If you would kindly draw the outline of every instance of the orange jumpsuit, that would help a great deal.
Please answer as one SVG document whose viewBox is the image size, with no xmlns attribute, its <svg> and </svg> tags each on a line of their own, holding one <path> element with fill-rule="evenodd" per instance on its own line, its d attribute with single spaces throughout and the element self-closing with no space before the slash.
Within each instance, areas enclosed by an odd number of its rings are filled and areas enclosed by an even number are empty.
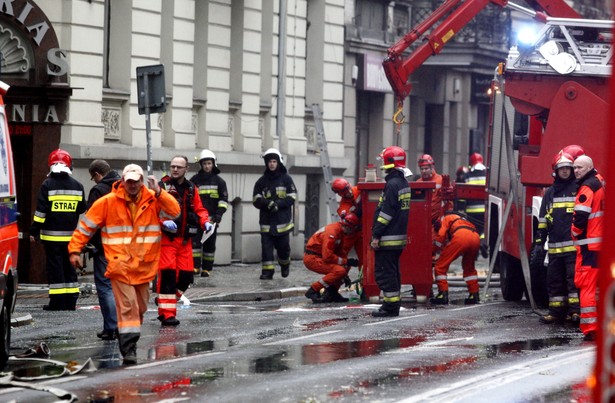
<svg viewBox="0 0 615 403">
<path fill-rule="evenodd" d="M 603 217 L 605 198 L 604 180 L 595 170 L 591 170 L 580 180 L 580 184 L 576 197 L 571 230 L 573 240 L 577 250 L 577 255 L 575 267 L 575 285 L 579 288 L 580 306 L 580 330 L 585 334 L 598 331 L 598 322 L 596 296 L 597 290 L 597 282 L 599 270 L 598 263 L 598 256 L 601 249 L 603 228 Z"/>
<path fill-rule="evenodd" d="M 341 219 L 346 213 L 352 213 L 361 218 L 361 193 L 357 186 L 351 188 L 353 196 L 354 197 L 350 198 L 341 197 L 337 211 L 337 212 Z M 346 235 L 343 240 L 344 244 L 345 257 L 354 246 L 359 261 L 359 265 L 361 265 L 363 256 L 362 248 L 363 242 L 363 233 L 359 230 L 350 235 Z"/>
<path fill-rule="evenodd" d="M 432 196 L 431 212 L 432 222 L 436 221 L 445 211 L 453 210 L 453 205 L 452 201 L 448 200 L 447 201 L 443 200 L 442 187 L 442 175 L 438 174 L 434 172 L 431 178 L 427 180 L 420 178 L 416 182 L 435 182 L 436 186 Z"/>
<path fill-rule="evenodd" d="M 319 291 L 324 288 L 332 286 L 337 290 L 343 282 L 343 278 L 347 275 L 349 269 L 346 267 L 347 259 L 343 246 L 344 234 L 341 222 L 335 222 L 320 229 L 312 235 L 307 244 L 303 260 L 306 267 L 310 270 L 325 275 L 318 281 L 314 282 L 311 286 L 314 290 Z"/>
<path fill-rule="evenodd" d="M 435 274 L 438 291 L 448 291 L 447 273 L 451 263 L 461 255 L 462 259 L 463 276 L 468 288 L 469 293 L 477 293 L 479 290 L 478 277 L 475 268 L 475 261 L 479 253 L 480 243 L 479 235 L 474 225 L 465 218 L 453 212 L 445 213 L 441 219 L 441 226 L 434 241 L 437 247 L 442 247 L 441 253 L 435 264 Z"/>
</svg>

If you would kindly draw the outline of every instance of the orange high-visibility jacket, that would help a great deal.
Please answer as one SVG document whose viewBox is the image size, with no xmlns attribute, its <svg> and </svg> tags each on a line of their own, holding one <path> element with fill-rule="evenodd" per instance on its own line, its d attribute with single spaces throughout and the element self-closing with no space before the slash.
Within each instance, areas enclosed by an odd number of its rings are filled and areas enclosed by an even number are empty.
<svg viewBox="0 0 615 403">
<path fill-rule="evenodd" d="M 595 251 L 600 251 L 602 243 L 603 223 L 603 218 L 605 199 L 605 191 L 603 178 L 594 169 L 583 177 L 578 189 L 575 202 L 571 231 L 575 245 L 580 246 L 587 245 L 588 250 Z"/>
<path fill-rule="evenodd" d="M 320 229 L 310 237 L 305 250 L 321 256 L 326 263 L 341 265 L 346 265 L 347 261 L 347 251 L 343 251 L 343 243 L 344 235 L 341 222 L 337 222 L 329 224 L 325 227 Z"/>
<path fill-rule="evenodd" d="M 442 188 L 442 175 L 434 173 L 430 179 L 426 180 L 419 178 L 416 182 L 435 182 L 436 186 L 434 192 L 433 190 L 431 205 L 431 213 L 432 221 L 437 219 L 441 216 L 443 212 L 447 211 L 452 210 L 452 201 L 443 201 Z"/>
<path fill-rule="evenodd" d="M 105 256 L 108 261 L 106 277 L 129 284 L 141 284 L 151 281 L 157 273 L 160 254 L 161 229 L 159 224 L 160 220 L 176 219 L 180 213 L 180 208 L 174 197 L 162 189 L 157 199 L 154 192 L 143 185 L 135 211 L 135 218 L 132 217 L 123 185 L 120 180 L 113 184 L 112 191 L 95 202 L 80 221 L 78 226 L 73 233 L 72 238 L 68 246 L 69 253 L 80 253 L 90 238 L 100 229 Z"/>
<path fill-rule="evenodd" d="M 464 217 L 458 214 L 451 212 L 446 212 L 441 219 L 441 226 L 438 231 L 434 240 L 436 246 L 441 247 L 452 239 L 456 232 L 461 229 L 467 229 L 476 233 L 476 229 L 474 225 Z"/>
</svg>

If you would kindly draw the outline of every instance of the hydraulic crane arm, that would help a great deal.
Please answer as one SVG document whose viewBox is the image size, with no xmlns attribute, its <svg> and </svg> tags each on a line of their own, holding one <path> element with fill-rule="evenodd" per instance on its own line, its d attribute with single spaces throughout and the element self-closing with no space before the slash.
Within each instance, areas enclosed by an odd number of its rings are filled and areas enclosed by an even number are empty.
<svg viewBox="0 0 615 403">
<path fill-rule="evenodd" d="M 425 20 L 407 34 L 398 42 L 388 49 L 388 54 L 383 63 L 383 69 L 400 105 L 410 93 L 412 85 L 408 81 L 409 76 L 431 56 L 440 53 L 446 43 L 464 27 L 481 11 L 489 4 L 494 4 L 503 8 L 507 6 L 531 14 L 534 19 L 545 22 L 547 18 L 547 14 L 558 17 L 579 18 L 579 15 L 562 0 L 532 0 L 527 2 L 539 11 L 534 12 L 504 0 L 447 0 Z M 449 12 L 452 13 L 424 39 L 425 43 L 421 45 L 408 57 L 404 59 L 403 52 Z"/>
</svg>

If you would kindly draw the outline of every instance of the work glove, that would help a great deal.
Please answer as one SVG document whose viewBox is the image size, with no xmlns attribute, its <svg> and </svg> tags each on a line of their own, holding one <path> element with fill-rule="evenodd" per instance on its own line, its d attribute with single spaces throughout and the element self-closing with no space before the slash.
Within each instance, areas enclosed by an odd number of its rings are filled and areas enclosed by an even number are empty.
<svg viewBox="0 0 615 403">
<path fill-rule="evenodd" d="M 165 230 L 173 232 L 177 230 L 177 224 L 172 220 L 167 220 L 163 221 L 163 226 Z"/>
<path fill-rule="evenodd" d="M 209 222 L 206 222 L 204 226 L 204 228 L 205 232 L 209 232 L 211 229 L 213 225 Z"/>
<path fill-rule="evenodd" d="M 278 211 L 278 207 L 275 201 L 270 201 L 268 205 L 268 207 L 269 211 L 273 212 L 277 212 Z"/>
<path fill-rule="evenodd" d="M 358 259 L 354 258 L 348 258 L 347 261 L 346 265 L 350 267 L 358 267 L 359 263 Z"/>
<path fill-rule="evenodd" d="M 530 255 L 529 260 L 529 264 L 531 268 L 536 268 L 540 269 L 544 266 L 545 252 L 543 244 L 535 244 L 532 249 Z"/>
<path fill-rule="evenodd" d="M 350 280 L 349 276 L 345 276 L 343 280 L 345 287 L 348 288 L 352 285 L 352 281 Z"/>
<path fill-rule="evenodd" d="M 213 220 L 214 222 L 219 224 L 221 222 L 222 216 L 217 214 L 213 217 Z"/>
</svg>

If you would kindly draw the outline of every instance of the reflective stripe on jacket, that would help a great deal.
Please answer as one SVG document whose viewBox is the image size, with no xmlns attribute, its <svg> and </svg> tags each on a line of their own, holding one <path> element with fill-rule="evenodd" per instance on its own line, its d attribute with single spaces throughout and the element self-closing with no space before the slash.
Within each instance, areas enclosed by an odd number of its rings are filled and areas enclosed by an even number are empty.
<svg viewBox="0 0 615 403">
<path fill-rule="evenodd" d="M 603 184 L 594 169 L 580 179 L 575 203 L 571 230 L 575 246 L 585 246 L 592 251 L 598 251 L 601 249 L 603 228 L 603 218 L 605 199 L 605 192 Z"/>
<path fill-rule="evenodd" d="M 374 219 L 372 227 L 372 238 L 380 240 L 379 245 L 380 249 L 404 249 L 407 243 L 407 229 L 411 194 L 409 185 L 402 171 L 395 169 L 385 176 L 386 183 L 374 214 Z"/>
</svg>

